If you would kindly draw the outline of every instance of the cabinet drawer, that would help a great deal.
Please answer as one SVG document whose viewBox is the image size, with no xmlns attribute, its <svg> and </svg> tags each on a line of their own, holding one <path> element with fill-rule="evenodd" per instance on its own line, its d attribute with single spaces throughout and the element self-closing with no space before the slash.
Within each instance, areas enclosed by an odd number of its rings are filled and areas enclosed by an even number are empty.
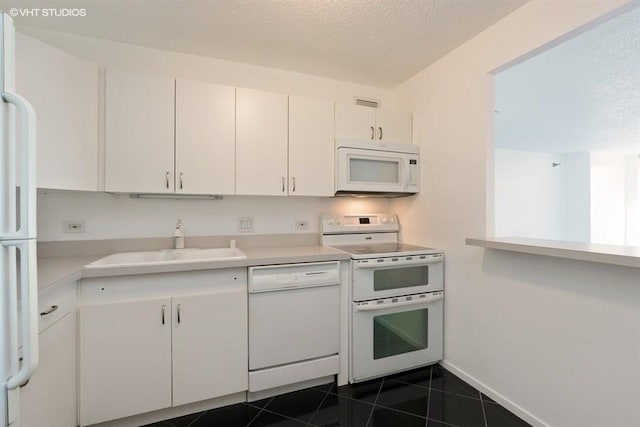
<svg viewBox="0 0 640 427">
<path fill-rule="evenodd" d="M 39 333 L 45 330 L 69 313 L 75 310 L 75 289 L 72 283 L 49 291 L 41 292 L 38 297 L 38 312 L 39 324 L 38 329 Z"/>
</svg>

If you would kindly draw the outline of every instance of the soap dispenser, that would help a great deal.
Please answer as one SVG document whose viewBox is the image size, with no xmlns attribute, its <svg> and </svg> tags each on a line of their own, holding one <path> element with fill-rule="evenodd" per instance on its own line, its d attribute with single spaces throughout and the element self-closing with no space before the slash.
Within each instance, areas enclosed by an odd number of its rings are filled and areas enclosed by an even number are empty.
<svg viewBox="0 0 640 427">
<path fill-rule="evenodd" d="M 177 220 L 175 231 L 174 234 L 174 248 L 177 249 L 183 249 L 184 247 L 184 232 L 181 218 Z"/>
</svg>

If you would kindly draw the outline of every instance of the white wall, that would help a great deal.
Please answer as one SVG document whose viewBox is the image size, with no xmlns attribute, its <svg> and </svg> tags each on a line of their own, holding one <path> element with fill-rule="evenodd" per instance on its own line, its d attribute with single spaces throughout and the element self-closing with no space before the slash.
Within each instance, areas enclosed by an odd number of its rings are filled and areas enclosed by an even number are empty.
<svg viewBox="0 0 640 427">
<path fill-rule="evenodd" d="M 624 154 L 593 152 L 591 157 L 591 240 L 595 243 L 625 245 L 626 235 L 626 189 L 625 158 Z"/>
<path fill-rule="evenodd" d="M 495 236 L 513 236 L 546 239 L 562 239 L 564 220 L 565 184 L 564 169 L 561 168 L 563 160 L 561 155 L 546 153 L 538 153 L 513 150 L 495 149 Z M 560 165 L 553 168 L 554 162 Z"/>
<path fill-rule="evenodd" d="M 521 237 L 586 242 L 590 242 L 591 222 L 590 153 L 565 153 L 559 154 L 531 152 L 515 150 L 496 149 L 494 158 L 495 180 L 495 237 Z"/>
<path fill-rule="evenodd" d="M 631 245 L 640 246 L 640 155 L 635 154 L 625 156 L 625 169 L 626 175 L 625 184 L 627 189 L 625 202 L 626 204 L 626 244 Z"/>
<path fill-rule="evenodd" d="M 563 228 L 561 236 L 562 240 L 582 242 L 591 242 L 591 183 L 590 179 L 591 163 L 591 157 L 589 152 L 580 152 L 578 153 L 569 153 L 563 154 L 560 167 L 564 175 L 564 203 L 565 209 L 563 221 Z"/>
<path fill-rule="evenodd" d="M 522 7 L 409 80 L 397 90 L 398 102 L 414 112 L 414 140 L 421 145 L 423 164 L 421 193 L 416 199 L 392 201 L 392 210 L 397 210 L 404 225 L 403 236 L 417 243 L 445 249 L 445 360 L 448 365 L 536 425 L 571 426 L 640 426 L 640 289 L 637 269 L 482 249 L 465 245 L 465 237 L 481 237 L 493 229 L 493 199 L 492 72 L 534 51 L 626 3 L 622 0 L 562 1 L 532 0 Z"/>
<path fill-rule="evenodd" d="M 38 236 L 40 241 L 109 239 L 116 238 L 172 237 L 177 218 L 182 218 L 186 236 L 238 235 L 238 217 L 254 217 L 254 234 L 319 233 L 319 215 L 325 213 L 368 212 L 388 212 L 388 200 L 379 199 L 291 197 L 270 197 L 226 196 L 221 200 L 195 200 L 135 199 L 128 196 L 102 193 L 58 192 L 38 192 Z M 84 234 L 63 233 L 63 221 L 83 220 L 87 226 Z M 308 220 L 309 230 L 295 231 L 295 220 Z"/>
<path fill-rule="evenodd" d="M 310 228 L 307 232 L 319 232 L 318 219 L 322 212 L 387 211 L 389 204 L 386 200 L 366 201 L 288 197 L 279 198 L 259 197 L 227 197 L 221 201 L 175 200 L 136 200 L 123 196 L 87 193 L 59 193 L 51 192 L 38 198 L 38 232 L 40 241 L 141 237 L 159 237 L 171 235 L 176 218 L 183 218 L 187 235 L 223 235 L 237 233 L 236 217 L 241 216 L 255 216 L 255 234 L 293 233 L 296 218 L 310 220 Z M 390 91 L 324 78 L 265 67 L 171 52 L 32 28 L 20 28 L 22 32 L 108 68 L 114 67 L 243 87 L 336 100 L 352 104 L 355 95 L 380 100 L 383 106 L 393 108 L 394 97 Z M 83 234 L 62 234 L 63 220 L 85 220 L 87 232 Z"/>
</svg>

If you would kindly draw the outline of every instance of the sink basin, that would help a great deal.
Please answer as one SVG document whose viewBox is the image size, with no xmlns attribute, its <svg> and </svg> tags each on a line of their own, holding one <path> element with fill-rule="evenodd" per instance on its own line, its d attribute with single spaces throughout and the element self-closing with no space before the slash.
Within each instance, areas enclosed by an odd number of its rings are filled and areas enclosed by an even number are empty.
<svg viewBox="0 0 640 427">
<path fill-rule="evenodd" d="M 107 268 L 130 267 L 157 265 L 180 264 L 211 261 L 220 261 L 240 259 L 246 258 L 246 256 L 239 248 L 213 248 L 207 249 L 189 248 L 187 249 L 172 249 L 153 251 L 118 253 L 107 256 L 91 263 L 84 267 L 88 269 L 97 268 Z"/>
</svg>

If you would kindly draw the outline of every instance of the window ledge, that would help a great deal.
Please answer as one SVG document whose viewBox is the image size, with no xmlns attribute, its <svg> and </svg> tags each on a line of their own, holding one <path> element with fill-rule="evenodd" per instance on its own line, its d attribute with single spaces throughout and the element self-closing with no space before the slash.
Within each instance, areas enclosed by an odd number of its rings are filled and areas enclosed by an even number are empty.
<svg viewBox="0 0 640 427">
<path fill-rule="evenodd" d="M 551 240 L 510 237 L 503 238 L 466 238 L 466 245 L 500 250 L 554 257 L 624 266 L 640 268 L 640 247 L 624 246 L 588 243 Z"/>
</svg>

